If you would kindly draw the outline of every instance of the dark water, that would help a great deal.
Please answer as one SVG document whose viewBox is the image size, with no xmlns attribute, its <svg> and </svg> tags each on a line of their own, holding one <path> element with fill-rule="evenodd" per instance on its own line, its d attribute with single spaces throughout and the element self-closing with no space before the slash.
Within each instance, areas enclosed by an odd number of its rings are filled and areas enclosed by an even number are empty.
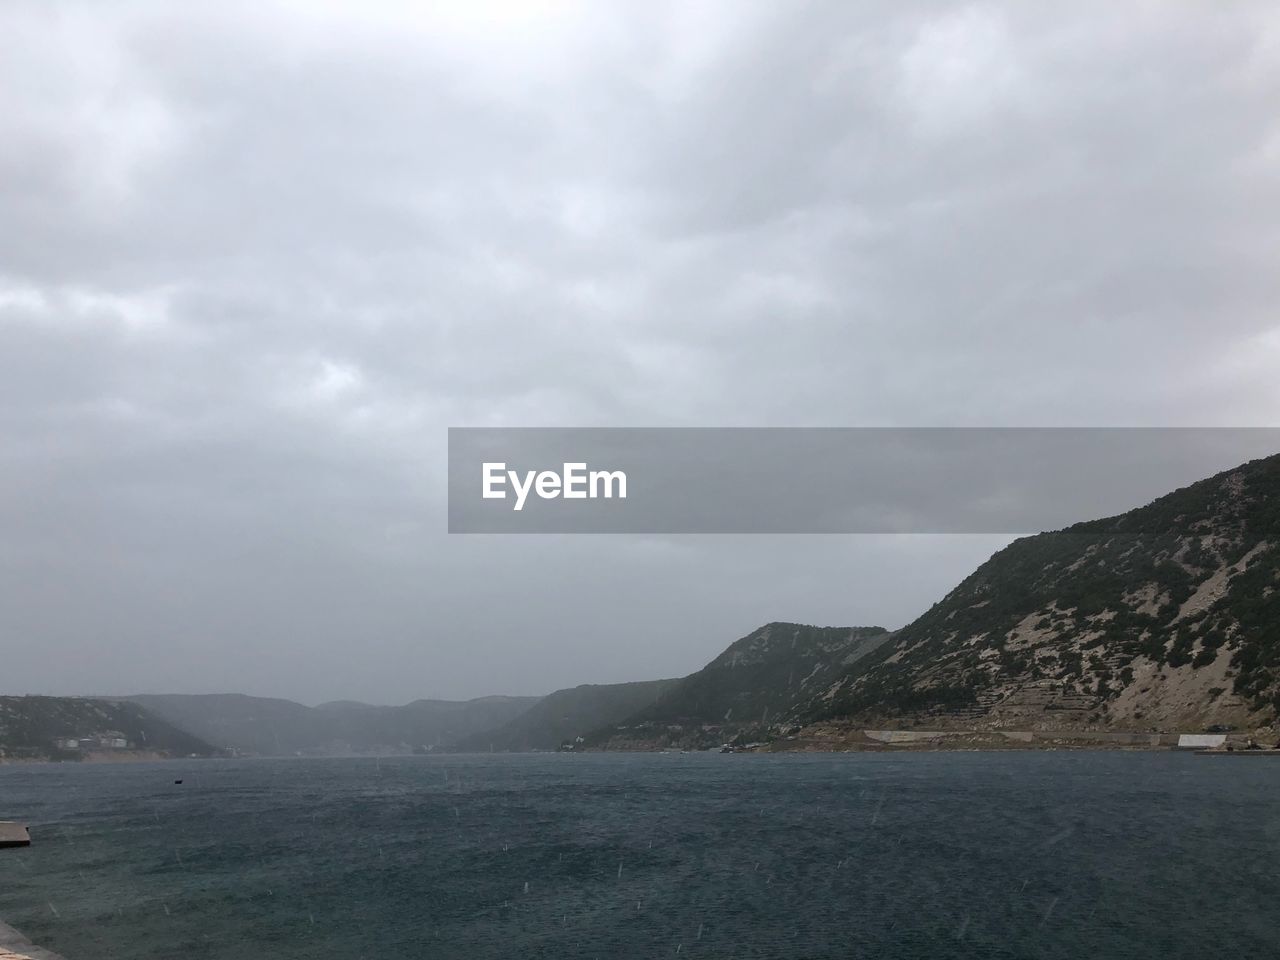
<svg viewBox="0 0 1280 960">
<path fill-rule="evenodd" d="M 1166 753 L 956 753 L 901 756 L 594 755 L 200 762 L 115 766 L 0 766 L 0 816 L 36 823 L 32 848 L 0 851 L 0 916 L 71 960 L 209 958 L 622 958 L 1272 957 L 1280 951 L 1280 760 L 1206 759 Z"/>
</svg>

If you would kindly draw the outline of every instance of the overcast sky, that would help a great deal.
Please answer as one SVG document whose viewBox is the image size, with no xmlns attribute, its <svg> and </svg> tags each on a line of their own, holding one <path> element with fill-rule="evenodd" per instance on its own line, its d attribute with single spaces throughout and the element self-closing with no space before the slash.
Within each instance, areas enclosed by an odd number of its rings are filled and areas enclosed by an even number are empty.
<svg viewBox="0 0 1280 960">
<path fill-rule="evenodd" d="M 684 674 L 766 620 L 902 626 L 1006 541 L 999 537 L 449 537 L 443 530 L 447 426 L 884 425 L 1277 425 L 1280 421 L 1280 15 L 1272 3 L 1118 3 L 461 3 L 406 10 L 366 3 L 7 3 L 0 7 L 0 693 L 244 692 L 305 700 L 453 698 Z"/>
</svg>

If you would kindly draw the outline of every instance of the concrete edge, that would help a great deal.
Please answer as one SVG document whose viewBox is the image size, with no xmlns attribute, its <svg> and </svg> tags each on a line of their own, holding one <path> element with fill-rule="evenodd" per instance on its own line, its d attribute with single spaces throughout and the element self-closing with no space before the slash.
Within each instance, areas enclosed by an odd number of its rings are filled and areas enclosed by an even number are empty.
<svg viewBox="0 0 1280 960">
<path fill-rule="evenodd" d="M 0 960 L 65 960 L 61 956 L 33 944 L 22 934 L 17 930 L 0 921 Z"/>
</svg>

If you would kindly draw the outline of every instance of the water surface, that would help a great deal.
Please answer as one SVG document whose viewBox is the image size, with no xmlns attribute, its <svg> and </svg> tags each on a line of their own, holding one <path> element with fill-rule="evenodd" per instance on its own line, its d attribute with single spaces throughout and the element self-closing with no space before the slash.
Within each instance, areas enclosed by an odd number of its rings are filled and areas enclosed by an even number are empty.
<svg viewBox="0 0 1280 960">
<path fill-rule="evenodd" d="M 33 847 L 0 851 L 0 916 L 69 960 L 209 958 L 379 958 L 786 958 L 1158 958 L 1260 957 L 1280 954 L 1280 760 L 1195 758 L 1186 754 L 1006 752 L 893 755 L 535 755 L 326 760 L 176 761 L 152 765 L 0 765 L 0 817 L 32 821 Z"/>
</svg>

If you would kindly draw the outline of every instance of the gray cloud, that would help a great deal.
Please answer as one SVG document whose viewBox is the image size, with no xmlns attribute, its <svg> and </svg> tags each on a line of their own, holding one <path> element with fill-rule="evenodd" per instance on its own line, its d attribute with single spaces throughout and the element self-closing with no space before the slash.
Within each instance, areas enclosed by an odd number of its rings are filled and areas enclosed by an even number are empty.
<svg viewBox="0 0 1280 960">
<path fill-rule="evenodd" d="M 0 64 L 0 534 L 0 638 L 9 691 L 243 690 L 317 700 L 541 691 L 569 683 L 680 674 L 765 619 L 902 624 L 999 545 L 1000 538 L 449 538 L 443 533 L 447 425 L 1274 425 L 1280 414 L 1277 252 L 1280 20 L 1270 5 L 1028 4 L 470 4 L 426 12 L 332 4 L 15 4 L 0 10 L 11 53 Z"/>
</svg>

